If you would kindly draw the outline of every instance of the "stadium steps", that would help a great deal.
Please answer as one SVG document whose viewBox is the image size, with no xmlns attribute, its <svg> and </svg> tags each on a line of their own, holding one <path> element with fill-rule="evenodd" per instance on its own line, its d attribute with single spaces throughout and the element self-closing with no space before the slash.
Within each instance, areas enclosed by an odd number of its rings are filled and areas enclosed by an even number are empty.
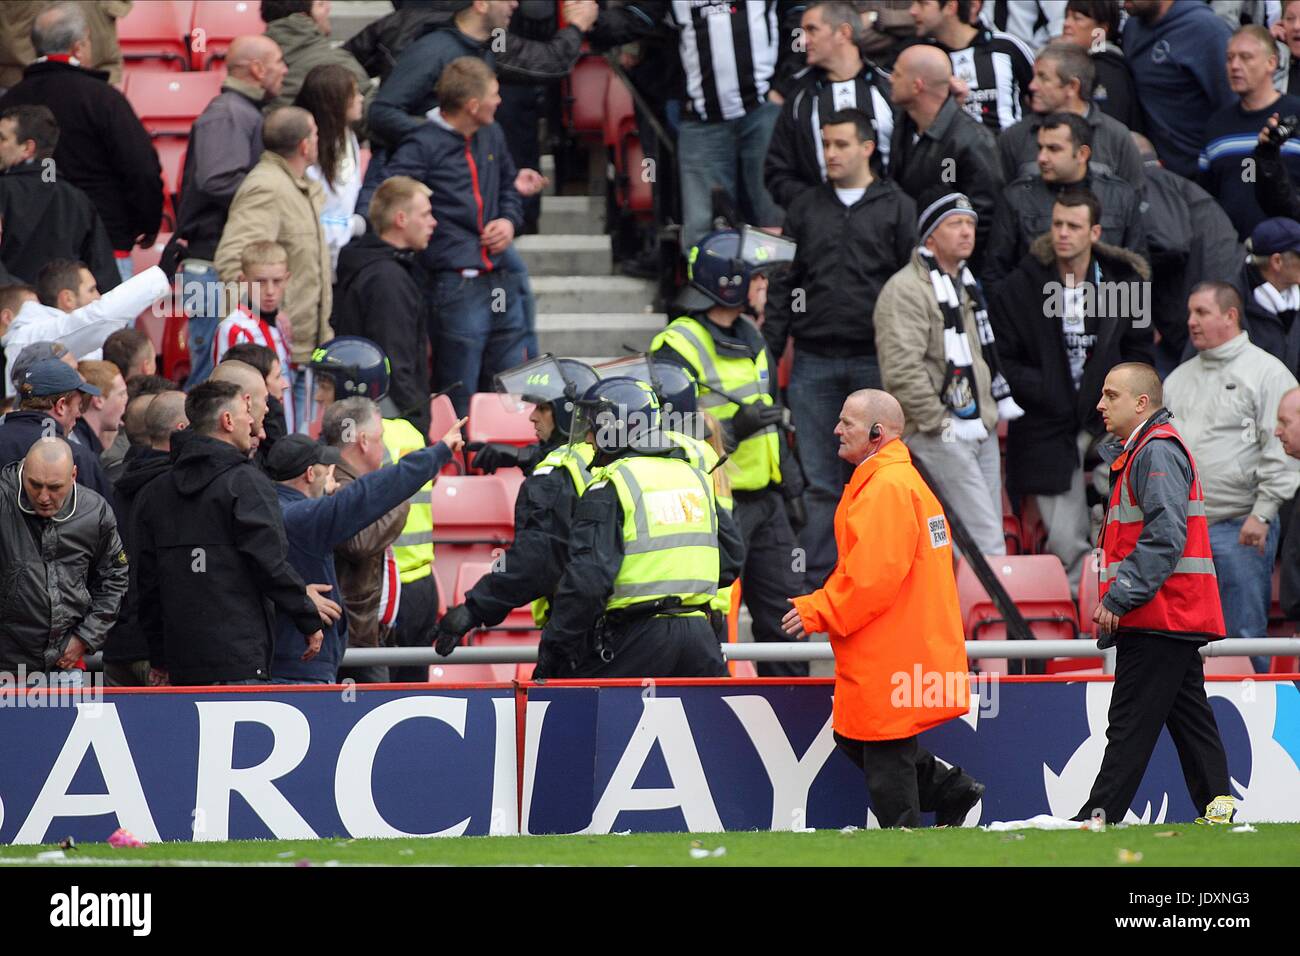
<svg viewBox="0 0 1300 956">
<path fill-rule="evenodd" d="M 604 201 L 598 196 L 560 196 L 547 193 L 542 198 L 542 215 L 538 225 L 543 236 L 586 235 L 604 235 L 605 217 Z"/>
<path fill-rule="evenodd" d="M 528 267 L 530 276 L 564 276 L 569 277 L 610 275 L 613 267 L 610 237 L 606 235 L 580 234 L 540 234 L 521 236 L 515 240 L 515 245 Z M 544 222 L 546 215 L 545 210 L 541 218 Z"/>
</svg>

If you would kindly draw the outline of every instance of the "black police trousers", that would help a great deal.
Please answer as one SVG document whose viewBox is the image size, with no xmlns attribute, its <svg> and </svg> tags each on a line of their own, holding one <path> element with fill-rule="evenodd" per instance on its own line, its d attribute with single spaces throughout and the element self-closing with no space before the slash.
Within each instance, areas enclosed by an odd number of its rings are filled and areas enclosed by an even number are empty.
<svg viewBox="0 0 1300 956">
<path fill-rule="evenodd" d="M 1106 822 L 1120 822 L 1131 806 L 1163 727 L 1167 727 L 1174 743 L 1194 807 L 1201 814 L 1214 797 L 1230 795 L 1227 759 L 1212 710 L 1205 693 L 1203 665 L 1197 642 L 1150 634 L 1120 635 L 1116 643 L 1116 670 L 1108 716 L 1107 745 L 1099 772 L 1088 799 L 1074 819 L 1088 821 L 1096 808 L 1104 812 Z"/>
<path fill-rule="evenodd" d="M 794 571 L 797 544 L 785 508 L 784 498 L 774 486 L 759 492 L 734 492 L 734 516 L 743 536 L 746 550 L 745 564 L 741 575 L 742 599 L 751 616 L 754 640 L 762 642 L 784 642 L 792 639 L 781 629 L 781 620 L 791 606 L 786 599 L 805 593 L 803 573 Z M 760 677 L 807 677 L 809 671 L 807 662 L 759 662 L 757 672 Z"/>
<path fill-rule="evenodd" d="M 718 640 L 708 617 L 702 614 L 691 616 L 666 615 L 633 618 L 611 625 L 606 640 L 608 662 L 592 647 L 572 672 L 552 676 L 567 678 L 640 678 L 703 677 L 727 677 L 728 673 L 720 651 Z"/>
</svg>

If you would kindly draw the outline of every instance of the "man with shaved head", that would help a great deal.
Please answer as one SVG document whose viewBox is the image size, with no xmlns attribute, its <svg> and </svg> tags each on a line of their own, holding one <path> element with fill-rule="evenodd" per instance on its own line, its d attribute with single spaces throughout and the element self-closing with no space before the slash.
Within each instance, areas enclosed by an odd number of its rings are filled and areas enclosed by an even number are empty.
<svg viewBox="0 0 1300 956">
<path fill-rule="evenodd" d="M 238 386 L 252 416 L 253 439 L 250 454 L 257 454 L 266 437 L 264 424 L 268 409 L 268 391 L 265 380 L 259 371 L 248 364 L 235 360 L 227 360 L 218 364 L 212 375 L 210 380 L 231 382 Z M 261 450 L 263 459 L 269 448 Z"/>
<path fill-rule="evenodd" d="M 278 45 L 267 36 L 249 35 L 233 39 L 226 57 L 227 75 L 220 94 L 211 101 L 192 125 L 183 174 L 184 187 L 178 212 L 177 240 L 188 244 L 182 269 L 192 367 L 188 383 L 191 387 L 206 379 L 212 368 L 212 339 L 223 314 L 217 271 L 213 262 L 233 197 L 262 154 L 263 105 L 280 94 L 288 70 Z"/>
<path fill-rule="evenodd" d="M 891 102 L 903 111 L 894 127 L 890 158 L 890 175 L 922 208 L 921 197 L 937 187 L 967 195 L 978 216 L 975 249 L 970 266 L 977 277 L 989 230 L 993 224 L 995 204 L 1004 184 L 995 138 L 988 128 L 965 112 L 949 92 L 952 71 L 948 56 L 938 47 L 920 44 L 905 49 L 897 59 L 891 85 Z"/>
<path fill-rule="evenodd" d="M 1098 626 L 1098 647 L 1115 647 L 1115 677 L 1109 709 L 1106 752 L 1090 794 L 1075 820 L 1101 816 L 1106 822 L 1120 823 L 1128 812 L 1162 729 L 1167 727 L 1176 747 L 1194 807 L 1205 814 L 1196 823 L 1227 824 L 1235 813 L 1224 749 L 1205 692 L 1200 646 L 1225 635 L 1203 493 L 1195 462 L 1165 407 L 1162 384 L 1153 366 L 1122 362 L 1107 374 L 1098 407 L 1108 432 L 1119 440 L 1099 446 L 1103 460 L 1111 464 L 1111 495 L 1101 537 L 1099 601 L 1093 617 Z"/>
<path fill-rule="evenodd" d="M 15 674 L 45 672 L 74 687 L 80 684 L 81 671 L 75 669 L 83 655 L 101 650 L 127 587 L 127 556 L 120 542 L 112 509 L 102 496 L 78 483 L 72 448 L 62 437 L 42 437 L 34 443 L 23 458 L 0 469 L 0 580 L 5 582 L 6 596 L 0 622 L 0 671 Z"/>
<path fill-rule="evenodd" d="M 1287 532 L 1283 538 L 1280 556 L 1281 577 L 1279 598 L 1282 609 L 1287 619 L 1292 620 L 1300 619 L 1300 509 L 1293 508 Z M 1282 396 L 1277 409 L 1274 433 L 1287 455 L 1295 459 L 1300 459 L 1300 388 L 1293 388 Z"/>
<path fill-rule="evenodd" d="M 278 320 L 289 351 L 290 368 L 284 370 L 292 385 L 293 404 L 299 421 L 311 421 L 314 416 L 307 387 L 309 375 L 308 365 L 315 349 L 334 336 L 329 321 L 332 307 L 331 258 L 321 222 L 325 191 L 320 183 L 307 177 L 307 169 L 318 161 L 318 133 L 313 115 L 300 107 L 287 106 L 270 111 L 261 127 L 264 152 L 235 195 L 213 260 L 221 280 L 229 284 L 241 279 L 243 251 L 253 242 L 272 239 L 285 249 L 290 274 Z M 227 313 L 235 307 L 229 303 Z"/>
<path fill-rule="evenodd" d="M 836 682 L 832 705 L 835 743 L 864 773 L 871 806 L 881 827 L 919 827 L 922 811 L 933 812 L 935 826 L 962 826 L 986 788 L 960 769 L 939 761 L 917 743 L 919 733 L 969 712 L 969 692 L 965 646 L 947 521 L 940 503 L 916 469 L 901 436 L 906 425 L 901 404 L 885 391 L 869 389 L 852 393 L 844 403 L 835 432 L 840 441 L 840 456 L 856 466 L 834 518 L 839 561 L 822 590 L 793 599 L 781 625 L 793 637 L 828 631 L 835 656 Z"/>
</svg>

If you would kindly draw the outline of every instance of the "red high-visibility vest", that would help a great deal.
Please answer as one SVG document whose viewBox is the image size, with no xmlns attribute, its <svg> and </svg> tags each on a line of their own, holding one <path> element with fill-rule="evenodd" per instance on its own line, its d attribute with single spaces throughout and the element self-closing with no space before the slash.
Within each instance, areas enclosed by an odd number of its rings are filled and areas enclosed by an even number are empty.
<svg viewBox="0 0 1300 956">
<path fill-rule="evenodd" d="M 1144 517 L 1131 485 L 1132 463 L 1139 451 L 1152 440 L 1168 440 L 1176 442 L 1186 455 L 1193 471 L 1189 495 L 1186 544 L 1175 568 L 1150 602 L 1123 615 L 1118 622 L 1121 628 L 1199 635 L 1211 640 L 1223 637 L 1225 630 L 1211 548 L 1203 494 L 1194 459 L 1174 427 L 1166 422 L 1152 427 L 1112 464 L 1112 489 L 1102 540 L 1103 562 L 1100 573 L 1099 598 L 1104 598 L 1116 576 L 1120 565 L 1135 548 L 1144 525 Z"/>
</svg>

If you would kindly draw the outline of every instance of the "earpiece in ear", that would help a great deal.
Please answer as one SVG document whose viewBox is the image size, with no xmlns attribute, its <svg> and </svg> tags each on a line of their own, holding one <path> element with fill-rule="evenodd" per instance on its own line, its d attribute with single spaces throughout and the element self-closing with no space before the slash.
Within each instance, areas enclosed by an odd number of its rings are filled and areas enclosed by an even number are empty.
<svg viewBox="0 0 1300 956">
<path fill-rule="evenodd" d="M 879 440 L 882 436 L 882 431 L 881 427 L 878 423 L 873 425 L 869 433 L 869 440 L 874 441 Z"/>
</svg>

